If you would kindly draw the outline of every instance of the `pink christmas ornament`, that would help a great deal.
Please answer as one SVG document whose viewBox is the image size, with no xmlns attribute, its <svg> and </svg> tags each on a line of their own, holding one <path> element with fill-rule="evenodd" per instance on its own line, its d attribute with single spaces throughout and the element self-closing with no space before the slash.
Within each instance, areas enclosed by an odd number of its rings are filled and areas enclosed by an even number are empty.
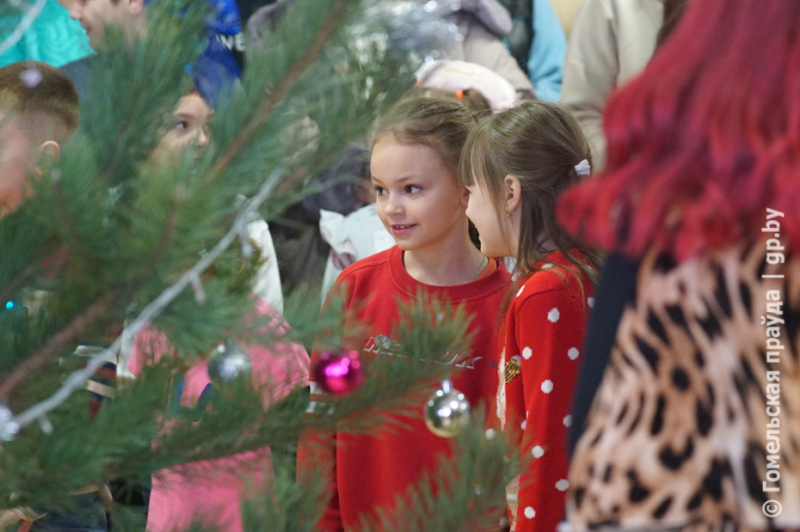
<svg viewBox="0 0 800 532">
<path fill-rule="evenodd" d="M 338 355 L 325 351 L 320 354 L 319 359 L 313 369 L 314 380 L 321 389 L 329 394 L 337 396 L 348 394 L 364 383 L 364 376 L 361 362 L 356 351 L 349 349 L 344 349 Z"/>
</svg>

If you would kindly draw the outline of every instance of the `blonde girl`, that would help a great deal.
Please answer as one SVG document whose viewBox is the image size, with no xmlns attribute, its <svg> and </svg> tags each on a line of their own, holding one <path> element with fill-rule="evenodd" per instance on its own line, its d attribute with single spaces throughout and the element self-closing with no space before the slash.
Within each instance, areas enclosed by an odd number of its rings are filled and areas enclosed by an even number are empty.
<svg viewBox="0 0 800 532">
<path fill-rule="evenodd" d="M 391 356 L 392 346 L 401 340 L 391 335 L 399 320 L 398 301 L 408 301 L 422 291 L 429 298 L 461 305 L 475 318 L 470 324 L 475 333 L 472 345 L 452 383 L 474 405 L 492 402 L 497 388 L 498 341 L 495 323 L 510 277 L 498 259 L 488 259 L 471 243 L 467 214 L 468 192 L 458 181 L 458 168 L 461 152 L 475 119 L 457 100 L 420 97 L 400 102 L 379 122 L 371 154 L 371 181 L 375 191 L 378 216 L 397 244 L 393 247 L 355 263 L 341 272 L 332 290 L 344 292 L 344 308 L 351 311 L 343 332 L 343 345 L 358 352 L 363 361 L 378 356 Z M 393 506 L 410 485 L 438 466 L 440 455 L 450 453 L 449 441 L 430 432 L 422 419 L 422 403 L 417 416 L 403 420 L 405 429 L 379 430 L 374 435 L 358 436 L 336 433 L 317 443 L 302 437 L 298 455 L 299 467 L 318 471 L 324 462 L 333 466 L 332 498 L 317 529 L 335 531 L 357 528 L 360 515 L 378 507 Z M 312 381 L 311 400 L 315 403 L 326 400 Z M 312 354 L 312 364 L 319 358 L 318 348 Z M 451 356 L 446 363 L 455 363 Z"/>
</svg>

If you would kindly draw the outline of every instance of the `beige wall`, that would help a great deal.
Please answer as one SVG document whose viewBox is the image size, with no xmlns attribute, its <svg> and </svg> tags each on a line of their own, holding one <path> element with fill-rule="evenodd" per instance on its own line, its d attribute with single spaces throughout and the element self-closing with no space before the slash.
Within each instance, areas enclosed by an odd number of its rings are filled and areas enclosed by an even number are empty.
<svg viewBox="0 0 800 532">
<path fill-rule="evenodd" d="M 568 36 L 574 18 L 578 8 L 582 0 L 550 0 L 561 22 L 565 32 Z"/>
</svg>

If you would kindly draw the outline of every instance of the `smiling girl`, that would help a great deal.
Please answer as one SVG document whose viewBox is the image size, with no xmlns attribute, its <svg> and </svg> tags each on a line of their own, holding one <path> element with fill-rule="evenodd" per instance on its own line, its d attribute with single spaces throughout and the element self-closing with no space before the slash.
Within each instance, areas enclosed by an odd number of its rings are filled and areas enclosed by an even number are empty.
<svg viewBox="0 0 800 532">
<path fill-rule="evenodd" d="M 470 326 L 475 336 L 462 370 L 454 375 L 453 386 L 465 394 L 472 405 L 492 403 L 498 383 L 496 321 L 509 277 L 499 260 L 485 258 L 470 240 L 466 210 L 469 194 L 458 182 L 458 161 L 475 118 L 458 101 L 420 98 L 400 102 L 378 124 L 371 155 L 371 180 L 375 190 L 379 217 L 398 245 L 349 266 L 338 278 L 332 293 L 344 293 L 344 310 L 357 311 L 344 325 L 345 345 L 358 351 L 363 360 L 376 356 L 376 342 L 385 349 L 398 339 L 390 337 L 398 320 L 398 300 L 407 301 L 423 291 L 425 297 L 464 306 L 475 317 Z M 358 436 L 337 433 L 313 442 L 311 435 L 300 438 L 299 467 L 318 471 L 322 463 L 333 463 L 332 498 L 318 529 L 332 531 L 355 528 L 360 514 L 375 507 L 388 506 L 425 472 L 434 470 L 441 455 L 451 452 L 448 441 L 431 433 L 423 423 L 421 404 L 417 417 L 403 419 L 404 429 L 377 431 L 374 435 Z M 321 399 L 312 381 L 312 402 Z M 361 326 L 359 335 L 347 333 Z M 311 358 L 315 362 L 319 353 L 316 349 Z"/>
</svg>

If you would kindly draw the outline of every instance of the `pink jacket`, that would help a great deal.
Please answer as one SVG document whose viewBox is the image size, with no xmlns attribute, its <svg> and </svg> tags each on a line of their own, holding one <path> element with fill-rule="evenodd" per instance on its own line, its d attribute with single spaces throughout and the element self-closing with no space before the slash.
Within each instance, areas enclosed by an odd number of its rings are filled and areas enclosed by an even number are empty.
<svg viewBox="0 0 800 532">
<path fill-rule="evenodd" d="M 269 448 L 213 460 L 192 463 L 170 470 L 163 470 L 154 475 L 146 530 L 150 532 L 174 532 L 186 530 L 194 520 L 228 532 L 243 532 L 239 501 L 246 492 L 263 481 L 263 471 L 271 471 L 271 459 Z M 265 404 L 283 397 L 296 387 L 309 386 L 309 356 L 302 346 L 287 343 L 271 346 L 271 351 L 260 345 L 239 345 L 246 350 L 253 362 L 252 382 L 255 387 L 272 382 L 270 397 L 265 397 Z M 170 350 L 163 333 L 150 329 L 138 334 L 128 365 L 130 372 L 138 376 L 144 366 L 155 362 Z M 200 361 L 185 374 L 181 402 L 182 406 L 193 407 L 209 382 L 206 361 Z M 259 316 L 274 316 L 269 325 L 285 332 L 288 326 L 279 314 L 265 301 L 258 299 L 254 305 Z"/>
</svg>

